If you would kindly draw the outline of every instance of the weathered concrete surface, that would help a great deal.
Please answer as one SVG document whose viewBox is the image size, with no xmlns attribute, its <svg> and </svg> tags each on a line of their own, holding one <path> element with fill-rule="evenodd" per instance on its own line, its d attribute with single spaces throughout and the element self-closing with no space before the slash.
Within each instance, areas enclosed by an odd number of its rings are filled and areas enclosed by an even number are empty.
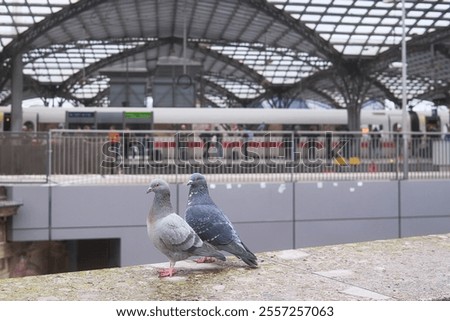
<svg viewBox="0 0 450 321">
<path fill-rule="evenodd" d="M 222 264 L 198 264 L 191 261 L 177 262 L 178 274 L 172 278 L 158 279 L 156 269 L 169 264 L 138 266 L 14 279 L 0 280 L 0 300 L 446 300 L 450 299 L 450 234 L 410 238 L 282 251 L 259 254 L 260 269 L 248 269 L 240 262 L 233 258 Z"/>
</svg>

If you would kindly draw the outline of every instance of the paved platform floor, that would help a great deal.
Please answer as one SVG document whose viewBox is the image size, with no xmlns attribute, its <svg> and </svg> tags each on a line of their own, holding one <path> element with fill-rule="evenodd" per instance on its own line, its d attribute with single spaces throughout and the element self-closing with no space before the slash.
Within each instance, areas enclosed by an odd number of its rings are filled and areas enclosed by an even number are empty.
<svg viewBox="0 0 450 321">
<path fill-rule="evenodd" d="M 244 264 L 232 257 L 224 263 L 197 264 L 191 261 L 177 262 L 178 274 L 171 278 L 158 279 L 157 268 L 162 266 L 167 267 L 167 263 L 42 276 L 0 280 L 0 300 L 215 300 L 321 300 L 450 300 L 450 234 L 360 243 L 259 253 L 260 265 L 258 269 L 246 268 Z"/>
</svg>

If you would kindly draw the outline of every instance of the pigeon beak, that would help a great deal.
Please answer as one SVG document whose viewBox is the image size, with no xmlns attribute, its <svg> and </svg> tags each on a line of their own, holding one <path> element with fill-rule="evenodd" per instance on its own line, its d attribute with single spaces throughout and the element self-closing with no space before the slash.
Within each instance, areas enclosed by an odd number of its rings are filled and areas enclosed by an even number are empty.
<svg viewBox="0 0 450 321">
<path fill-rule="evenodd" d="M 187 186 L 189 186 L 193 184 L 193 180 L 189 180 L 187 184 Z"/>
<path fill-rule="evenodd" d="M 147 194 L 153 191 L 153 188 L 151 187 L 149 187 L 146 192 Z"/>
</svg>

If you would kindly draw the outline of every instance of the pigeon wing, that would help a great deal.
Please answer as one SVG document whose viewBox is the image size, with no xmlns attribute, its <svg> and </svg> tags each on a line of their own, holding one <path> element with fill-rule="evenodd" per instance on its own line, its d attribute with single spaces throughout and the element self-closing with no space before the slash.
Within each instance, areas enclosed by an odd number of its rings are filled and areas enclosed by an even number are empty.
<svg viewBox="0 0 450 321">
<path fill-rule="evenodd" d="M 178 260 L 187 258 L 191 256 L 213 256 L 225 262 L 225 256 L 214 247 L 207 243 L 202 241 L 192 228 L 179 216 L 176 214 L 171 214 L 165 218 L 164 224 L 159 234 L 159 238 L 158 243 L 164 248 L 163 252 L 165 252 L 167 256 L 174 258 Z"/>
<path fill-rule="evenodd" d="M 181 217 L 174 213 L 169 215 L 160 221 L 162 223 L 159 227 L 159 232 L 160 232 L 158 236 L 160 240 L 169 251 L 174 252 L 188 252 L 194 247 L 201 247 L 202 242 L 191 227 L 184 221 Z"/>
<path fill-rule="evenodd" d="M 226 251 L 235 255 L 251 267 L 257 267 L 257 258 L 245 245 L 240 239 L 227 216 L 214 204 L 190 205 L 186 211 L 186 220 L 199 236 L 203 240 L 215 246 L 217 249 Z"/>
<path fill-rule="evenodd" d="M 206 205 L 196 205 L 188 207 L 186 211 L 186 219 L 189 224 L 195 231 L 199 235 L 202 240 L 214 245 L 223 245 L 228 244 L 237 238 L 237 234 L 228 218 L 224 214 L 217 206 L 208 204 Z"/>
</svg>

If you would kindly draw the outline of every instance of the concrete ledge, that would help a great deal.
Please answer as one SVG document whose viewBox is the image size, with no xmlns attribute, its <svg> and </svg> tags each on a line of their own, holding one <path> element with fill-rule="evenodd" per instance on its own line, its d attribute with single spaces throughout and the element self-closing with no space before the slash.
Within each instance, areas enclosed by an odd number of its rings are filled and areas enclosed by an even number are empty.
<svg viewBox="0 0 450 321">
<path fill-rule="evenodd" d="M 0 280 L 0 300 L 296 300 L 450 300 L 450 234 L 310 248 L 262 253 L 258 255 L 261 262 L 259 269 L 249 269 L 233 258 L 222 264 L 197 264 L 191 261 L 177 262 L 178 274 L 172 278 L 158 279 L 156 272 L 157 267 L 169 264 L 147 265 L 14 279 Z"/>
<path fill-rule="evenodd" d="M 22 203 L 11 201 L 0 200 L 0 218 L 4 218 L 15 215 L 16 214 L 19 207 L 22 206 Z"/>
</svg>

